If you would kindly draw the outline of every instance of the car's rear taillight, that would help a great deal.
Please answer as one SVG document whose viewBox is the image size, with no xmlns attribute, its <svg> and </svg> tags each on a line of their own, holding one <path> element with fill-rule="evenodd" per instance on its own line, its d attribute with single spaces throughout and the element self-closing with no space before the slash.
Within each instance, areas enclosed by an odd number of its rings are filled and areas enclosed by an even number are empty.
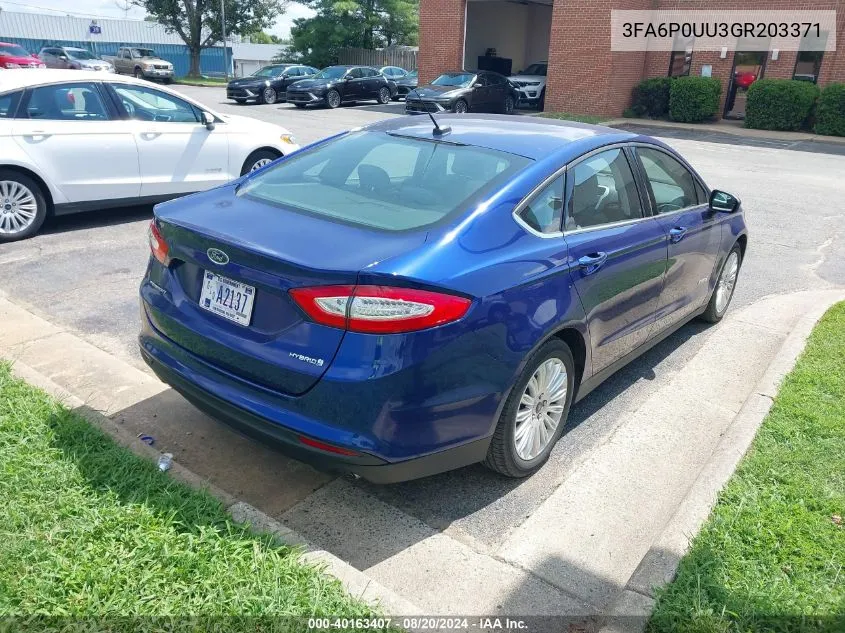
<svg viewBox="0 0 845 633">
<path fill-rule="evenodd" d="M 384 286 L 359 286 L 343 285 L 300 288 L 290 290 L 290 294 L 298 305 L 317 323 L 364 333 L 399 333 L 420 330 L 445 324 L 463 318 L 472 303 L 467 298 L 436 292 L 414 289 Z"/>
<path fill-rule="evenodd" d="M 152 256 L 163 265 L 168 266 L 170 262 L 169 253 L 169 248 L 156 224 L 155 218 L 149 224 L 148 235 Z"/>
</svg>

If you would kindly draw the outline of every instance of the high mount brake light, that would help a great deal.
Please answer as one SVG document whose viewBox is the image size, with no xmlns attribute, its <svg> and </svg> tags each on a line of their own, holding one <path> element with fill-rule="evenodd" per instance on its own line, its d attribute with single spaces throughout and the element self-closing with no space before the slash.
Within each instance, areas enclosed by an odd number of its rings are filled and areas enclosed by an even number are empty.
<svg viewBox="0 0 845 633">
<path fill-rule="evenodd" d="M 170 261 L 169 254 L 169 248 L 160 231 L 156 224 L 155 218 L 149 224 L 148 235 L 152 256 L 163 265 L 168 266 Z"/>
<path fill-rule="evenodd" d="M 356 332 L 387 334 L 415 331 L 434 327 L 458 320 L 465 315 L 472 303 L 469 299 L 443 293 L 407 288 L 365 285 L 360 286 L 341 285 L 298 288 L 289 291 L 293 299 L 315 322 Z"/>
</svg>

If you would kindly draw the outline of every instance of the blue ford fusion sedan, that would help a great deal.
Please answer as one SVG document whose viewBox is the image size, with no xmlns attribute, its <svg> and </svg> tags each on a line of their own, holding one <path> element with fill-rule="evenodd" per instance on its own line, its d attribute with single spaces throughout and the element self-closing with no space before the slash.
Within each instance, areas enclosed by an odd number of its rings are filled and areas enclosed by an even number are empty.
<svg viewBox="0 0 845 633">
<path fill-rule="evenodd" d="M 157 206 L 148 232 L 152 254 L 141 288 L 141 354 L 157 375 L 202 410 L 244 432 L 287 448 L 301 459 L 385 483 L 411 479 L 479 462 L 509 477 L 526 477 L 541 467 L 564 430 L 569 408 L 614 372 L 694 317 L 719 322 L 728 308 L 747 246 L 747 230 L 738 198 L 710 188 L 680 155 L 655 139 L 607 128 L 546 119 L 464 115 L 438 117 L 438 128 L 427 117 L 396 118 L 324 140 L 221 187 Z"/>
</svg>

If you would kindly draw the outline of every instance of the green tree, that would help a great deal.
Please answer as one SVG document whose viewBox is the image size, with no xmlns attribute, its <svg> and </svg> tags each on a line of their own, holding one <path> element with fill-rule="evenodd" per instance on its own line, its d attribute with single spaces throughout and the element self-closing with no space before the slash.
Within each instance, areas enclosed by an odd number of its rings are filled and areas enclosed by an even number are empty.
<svg viewBox="0 0 845 633">
<path fill-rule="evenodd" d="M 200 76 L 200 54 L 202 50 L 222 40 L 220 6 L 220 0 L 133 0 L 134 4 L 143 8 L 170 31 L 178 34 L 189 49 L 191 60 L 189 76 Z M 243 35 L 258 32 L 270 27 L 286 8 L 287 0 L 223 0 L 225 13 L 226 33 Z"/>
<path fill-rule="evenodd" d="M 273 34 L 270 34 L 262 30 L 260 30 L 255 32 L 246 34 L 251 43 L 262 44 L 279 44 L 283 43 L 281 38 Z"/>
<path fill-rule="evenodd" d="M 291 32 L 291 53 L 301 60 L 314 66 L 323 67 L 337 62 L 339 50 L 345 47 L 357 47 L 371 49 L 394 45 L 416 45 L 418 37 L 419 0 L 304 0 L 304 4 L 317 11 L 313 18 L 302 18 L 295 20 Z"/>
</svg>

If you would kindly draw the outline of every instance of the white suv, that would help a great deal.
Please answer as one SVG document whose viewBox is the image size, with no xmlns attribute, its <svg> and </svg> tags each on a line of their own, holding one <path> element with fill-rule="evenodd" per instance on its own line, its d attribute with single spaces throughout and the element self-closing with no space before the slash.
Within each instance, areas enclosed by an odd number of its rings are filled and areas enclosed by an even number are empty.
<svg viewBox="0 0 845 633">
<path fill-rule="evenodd" d="M 131 78 L 90 71 L 50 70 L 23 70 L 0 73 L 0 243 L 31 237 L 38 231 L 48 213 L 58 215 L 103 208 L 125 206 L 160 201 L 224 184 L 299 149 L 289 132 L 284 128 L 245 117 L 218 114 L 172 90 Z"/>
<path fill-rule="evenodd" d="M 546 80 L 548 61 L 543 61 L 530 64 L 525 70 L 520 71 L 516 74 L 509 77 L 509 80 L 516 85 L 520 95 L 520 104 L 525 104 L 536 106 L 539 110 L 543 110 L 544 106 Z"/>
</svg>

